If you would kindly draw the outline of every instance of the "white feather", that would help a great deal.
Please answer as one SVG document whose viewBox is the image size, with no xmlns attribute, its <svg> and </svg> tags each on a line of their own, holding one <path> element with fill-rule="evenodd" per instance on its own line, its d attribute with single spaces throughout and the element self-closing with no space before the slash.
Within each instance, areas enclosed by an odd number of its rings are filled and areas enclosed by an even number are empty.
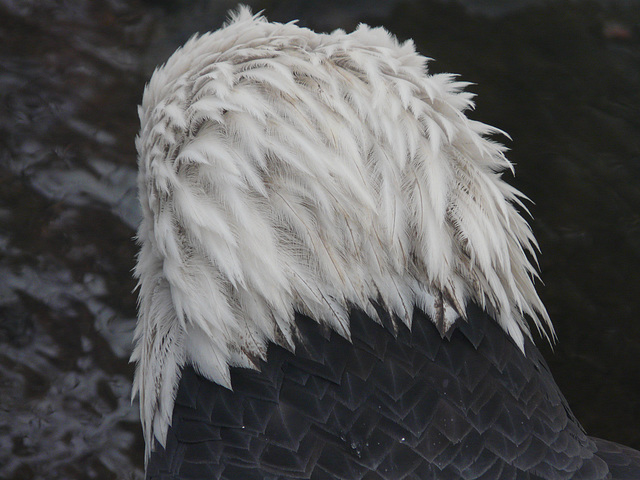
<svg viewBox="0 0 640 480">
<path fill-rule="evenodd" d="M 361 26 L 353 33 L 318 34 L 293 24 L 272 24 L 242 7 L 220 31 L 192 38 L 153 74 L 140 107 L 141 131 L 136 143 L 139 154 L 139 187 L 144 216 L 138 235 L 142 247 L 135 272 L 140 284 L 140 309 L 133 360 L 137 362 L 134 392 L 140 394 L 141 416 L 148 448 L 155 437 L 163 444 L 171 416 L 180 370 L 187 361 L 208 378 L 229 387 L 229 366 L 254 367 L 256 358 L 264 358 L 268 341 L 294 348 L 294 311 L 303 312 L 349 338 L 349 311 L 354 305 L 376 318 L 373 300 L 410 326 L 414 306 L 423 309 L 446 331 L 472 300 L 486 308 L 520 347 L 529 333 L 523 314 L 531 317 L 537 328 L 554 333 L 533 285 L 536 242 L 530 230 L 513 205 L 523 207 L 518 192 L 504 183 L 496 172 L 513 168 L 504 155 L 504 147 L 486 138 L 497 130 L 466 118 L 464 111 L 472 106 L 472 97 L 452 75 L 428 75 L 426 58 L 417 54 L 411 41 L 401 44 L 384 29 Z"/>
</svg>

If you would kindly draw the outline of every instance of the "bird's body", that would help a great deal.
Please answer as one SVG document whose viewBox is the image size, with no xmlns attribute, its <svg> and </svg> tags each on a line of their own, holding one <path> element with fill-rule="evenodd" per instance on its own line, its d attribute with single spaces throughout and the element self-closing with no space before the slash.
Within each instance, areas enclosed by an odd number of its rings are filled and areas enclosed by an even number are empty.
<svg viewBox="0 0 640 480">
<path fill-rule="evenodd" d="M 295 354 L 274 345 L 269 349 L 267 361 L 258 370 L 232 369 L 232 391 L 206 380 L 189 367 L 184 371 L 165 451 L 160 445 L 150 458 L 148 479 L 210 478 L 221 479 L 375 479 L 380 480 L 501 479 L 637 479 L 640 453 L 619 446 L 611 463 L 611 443 L 588 437 L 575 419 L 535 346 L 527 339 L 525 343 L 525 355 L 488 316 L 475 307 L 468 308 L 468 321 L 456 324 L 449 339 L 443 339 L 434 324 L 422 312 L 416 312 L 411 332 L 403 325 L 395 336 L 390 333 L 390 325 L 379 325 L 360 311 L 351 315 L 351 343 L 335 333 L 324 332 L 312 319 L 298 317 L 302 337 Z"/>
<path fill-rule="evenodd" d="M 133 359 L 138 362 L 134 391 L 140 395 L 142 423 L 150 456 L 147 473 L 149 478 L 301 478 L 386 479 L 466 478 L 625 479 L 640 475 L 640 453 L 587 437 L 570 411 L 529 336 L 525 313 L 541 331 L 554 332 L 533 286 L 535 238 L 515 208 L 520 194 L 501 180 L 499 172 L 509 167 L 502 146 L 484 137 L 496 130 L 465 117 L 472 98 L 451 75 L 428 76 L 425 58 L 416 53 L 411 43 L 400 44 L 385 31 L 362 26 L 355 32 L 320 35 L 292 24 L 273 24 L 242 9 L 226 28 L 188 41 L 151 79 L 141 109 L 139 189 L 145 217 L 138 233 L 142 246 L 136 273 L 140 280 L 140 316 Z"/>
</svg>

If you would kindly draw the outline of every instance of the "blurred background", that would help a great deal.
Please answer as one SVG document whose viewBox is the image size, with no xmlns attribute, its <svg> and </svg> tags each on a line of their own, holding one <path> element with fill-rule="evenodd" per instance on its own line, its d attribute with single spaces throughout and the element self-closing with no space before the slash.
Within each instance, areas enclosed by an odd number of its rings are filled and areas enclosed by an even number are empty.
<svg viewBox="0 0 640 480">
<path fill-rule="evenodd" d="M 130 479 L 142 477 L 143 446 L 136 405 L 129 402 L 133 366 L 128 364 L 136 312 L 136 297 L 131 273 L 137 248 L 133 239 L 140 216 L 136 195 L 136 155 L 133 142 L 138 128 L 136 108 L 151 71 L 194 33 L 217 29 L 236 2 L 221 0 L 0 0 L 0 479 Z M 432 59 L 431 72 L 458 72 L 478 96 L 472 117 L 510 132 L 510 158 L 516 165 L 516 177 L 507 179 L 531 198 L 532 227 L 540 242 L 541 294 L 557 330 L 559 342 L 553 351 L 538 339 L 560 387 L 589 434 L 640 447 L 640 0 L 615 1 L 457 0 L 267 0 L 246 2 L 275 21 L 300 20 L 300 24 L 321 31 L 352 29 L 360 22 L 384 26 L 401 39 L 414 38 L 419 51 Z"/>
</svg>

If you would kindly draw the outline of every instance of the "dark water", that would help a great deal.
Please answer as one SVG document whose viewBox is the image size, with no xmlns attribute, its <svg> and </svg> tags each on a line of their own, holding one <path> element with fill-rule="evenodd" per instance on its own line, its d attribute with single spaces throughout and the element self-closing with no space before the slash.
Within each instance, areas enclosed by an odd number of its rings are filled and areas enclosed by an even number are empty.
<svg viewBox="0 0 640 480">
<path fill-rule="evenodd" d="M 218 28 L 231 1 L 0 0 L 0 479 L 71 478 L 141 478 L 143 449 L 136 406 L 128 402 L 133 368 L 127 362 L 135 316 L 135 297 L 130 273 L 136 249 L 132 239 L 139 217 L 135 188 L 136 162 L 133 141 L 137 128 L 136 107 L 151 71 L 193 32 Z M 558 331 L 560 343 L 546 355 L 566 396 L 588 432 L 640 448 L 640 150 L 640 2 L 547 4 L 531 1 L 445 2 L 372 2 L 268 1 L 253 4 L 277 21 L 301 18 L 301 23 L 322 30 L 353 27 L 360 21 L 384 25 L 403 38 L 414 38 L 421 52 L 436 59 L 431 70 L 460 72 L 479 96 L 475 118 L 494 124 L 513 135 L 511 158 L 517 165 L 517 177 L 511 181 L 535 200 L 532 225 L 541 245 L 542 295 Z"/>
</svg>

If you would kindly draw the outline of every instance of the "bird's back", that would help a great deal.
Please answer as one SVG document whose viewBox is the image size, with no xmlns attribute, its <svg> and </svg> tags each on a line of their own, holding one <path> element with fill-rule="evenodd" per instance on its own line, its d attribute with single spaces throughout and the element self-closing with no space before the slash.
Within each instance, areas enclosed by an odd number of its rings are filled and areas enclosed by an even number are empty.
<svg viewBox="0 0 640 480">
<path fill-rule="evenodd" d="M 306 317 L 296 316 L 300 331 L 295 354 L 273 344 L 260 370 L 232 369 L 233 392 L 203 378 L 188 366 L 183 372 L 166 449 L 156 445 L 146 472 L 149 479 L 342 479 L 346 480 L 455 479 L 640 479 L 640 453 L 613 443 L 588 437 L 572 413 L 535 345 L 526 339 L 526 357 L 498 325 L 477 307 L 469 306 L 468 321 L 458 320 L 449 338 L 443 338 L 428 316 L 416 309 L 412 330 L 390 320 L 381 326 L 358 310 L 351 315 L 352 343 Z"/>
</svg>

